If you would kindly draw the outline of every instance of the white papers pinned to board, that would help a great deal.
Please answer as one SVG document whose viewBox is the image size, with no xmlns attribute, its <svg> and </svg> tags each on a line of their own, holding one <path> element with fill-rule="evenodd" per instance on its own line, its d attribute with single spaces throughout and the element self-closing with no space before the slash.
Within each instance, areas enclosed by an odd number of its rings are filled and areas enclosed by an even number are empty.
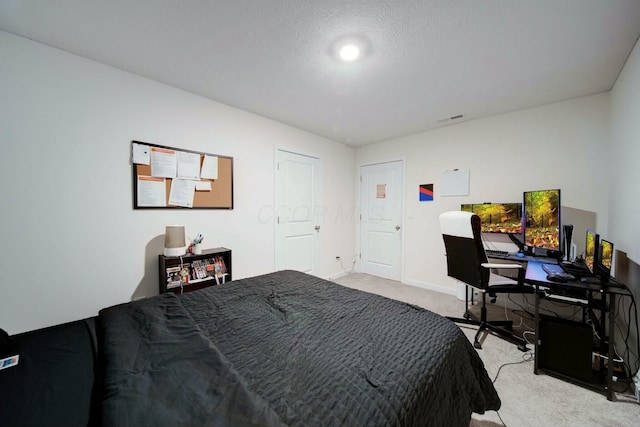
<svg viewBox="0 0 640 427">
<path fill-rule="evenodd" d="M 452 170 L 448 170 L 441 173 L 441 196 L 469 196 L 469 182 L 470 173 L 469 169 L 454 169 Z"/>
<path fill-rule="evenodd" d="M 200 177 L 204 179 L 218 179 L 218 156 L 213 156 L 205 155 L 204 158 L 201 170 L 201 174 Z"/>
<path fill-rule="evenodd" d="M 138 176 L 137 187 L 137 204 L 141 207 L 166 207 L 166 179 L 162 178 L 147 176 Z"/>
<path fill-rule="evenodd" d="M 132 162 L 136 164 L 140 164 L 149 165 L 150 163 L 150 146 L 133 142 L 132 145 Z"/>
<path fill-rule="evenodd" d="M 195 188 L 195 182 L 192 180 L 185 180 L 176 178 L 172 180 L 170 189 L 169 200 L 170 205 L 192 208 L 193 207 Z"/>
<path fill-rule="evenodd" d="M 187 152 L 181 151 L 177 151 L 177 177 L 183 179 L 191 179 L 195 180 L 200 178 L 200 155 L 196 153 Z"/>
<path fill-rule="evenodd" d="M 195 183 L 195 190 L 198 191 L 211 191 L 212 187 L 211 186 L 211 181 L 194 181 Z"/>
<path fill-rule="evenodd" d="M 150 156 L 151 166 L 151 175 L 154 177 L 161 177 L 172 178 L 176 177 L 177 171 L 176 151 L 174 150 L 156 147 L 152 147 Z"/>
</svg>

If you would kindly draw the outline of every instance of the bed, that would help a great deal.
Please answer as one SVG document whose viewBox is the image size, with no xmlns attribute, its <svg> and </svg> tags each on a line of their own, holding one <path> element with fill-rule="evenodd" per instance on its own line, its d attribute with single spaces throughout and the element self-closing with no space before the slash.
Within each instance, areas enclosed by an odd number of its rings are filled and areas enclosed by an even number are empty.
<svg viewBox="0 0 640 427">
<path fill-rule="evenodd" d="M 416 306 L 341 286 L 329 281 L 295 271 L 280 271 L 180 295 L 168 294 L 104 309 L 99 314 L 97 323 L 103 374 L 101 416 L 103 426 L 285 426 L 468 426 L 472 413 L 500 409 L 500 400 L 478 355 L 466 337 L 454 323 L 441 316 Z"/>
</svg>

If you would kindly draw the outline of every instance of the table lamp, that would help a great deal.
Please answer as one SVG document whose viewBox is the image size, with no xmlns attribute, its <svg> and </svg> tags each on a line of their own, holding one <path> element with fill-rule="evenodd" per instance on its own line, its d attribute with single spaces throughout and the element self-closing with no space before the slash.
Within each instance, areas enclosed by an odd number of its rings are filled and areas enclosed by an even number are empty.
<svg viewBox="0 0 640 427">
<path fill-rule="evenodd" d="M 180 256 L 185 255 L 187 247 L 186 242 L 185 231 L 185 227 L 181 225 L 167 225 L 165 233 L 164 256 Z"/>
</svg>

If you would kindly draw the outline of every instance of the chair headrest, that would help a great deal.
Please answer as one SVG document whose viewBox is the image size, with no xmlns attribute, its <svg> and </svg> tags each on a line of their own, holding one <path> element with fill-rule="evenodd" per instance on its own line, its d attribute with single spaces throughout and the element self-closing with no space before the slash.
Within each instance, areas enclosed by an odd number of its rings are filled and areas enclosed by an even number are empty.
<svg viewBox="0 0 640 427">
<path fill-rule="evenodd" d="M 449 235 L 473 239 L 474 237 L 472 223 L 472 218 L 475 214 L 470 212 L 456 211 L 443 212 L 439 217 L 442 235 Z"/>
</svg>

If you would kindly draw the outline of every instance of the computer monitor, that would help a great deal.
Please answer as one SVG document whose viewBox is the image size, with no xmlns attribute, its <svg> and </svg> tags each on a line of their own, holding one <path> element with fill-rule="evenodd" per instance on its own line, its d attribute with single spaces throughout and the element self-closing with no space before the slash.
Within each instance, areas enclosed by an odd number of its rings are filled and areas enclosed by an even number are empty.
<svg viewBox="0 0 640 427">
<path fill-rule="evenodd" d="M 524 214 L 525 220 L 524 235 L 525 245 L 534 248 L 544 248 L 558 251 L 561 249 L 560 234 L 561 227 L 560 214 L 560 189 L 554 189 L 552 190 L 546 190 L 530 191 L 524 192 Z"/>
<path fill-rule="evenodd" d="M 599 235 L 592 230 L 586 229 L 585 249 L 585 253 L 584 260 L 587 267 L 591 273 L 595 275 L 597 270 L 599 250 L 600 245 L 599 242 Z"/>
<path fill-rule="evenodd" d="M 598 273 L 601 279 L 605 281 L 609 279 L 612 266 L 614 244 L 604 239 L 600 240 L 600 251 L 598 265 Z"/>
<path fill-rule="evenodd" d="M 497 233 L 518 234 L 522 234 L 522 203 L 486 203 L 482 204 L 461 204 L 461 210 L 475 213 L 481 218 L 481 231 L 484 233 Z"/>
</svg>

